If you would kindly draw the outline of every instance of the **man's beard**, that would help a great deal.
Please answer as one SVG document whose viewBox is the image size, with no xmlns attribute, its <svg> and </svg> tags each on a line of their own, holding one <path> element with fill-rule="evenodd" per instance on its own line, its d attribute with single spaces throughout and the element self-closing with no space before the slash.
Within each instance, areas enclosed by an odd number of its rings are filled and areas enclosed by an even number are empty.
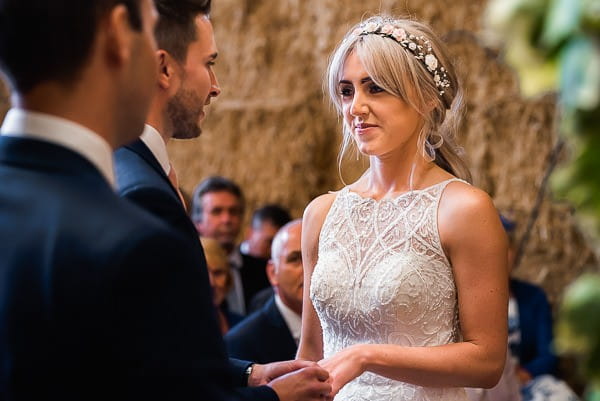
<svg viewBox="0 0 600 401">
<path fill-rule="evenodd" d="M 201 129 L 199 125 L 199 117 L 203 106 L 195 107 L 203 104 L 202 100 L 196 94 L 191 91 L 179 89 L 175 95 L 167 102 L 167 114 L 170 122 L 173 128 L 173 138 L 178 139 L 189 139 L 198 137 L 201 133 Z"/>
</svg>

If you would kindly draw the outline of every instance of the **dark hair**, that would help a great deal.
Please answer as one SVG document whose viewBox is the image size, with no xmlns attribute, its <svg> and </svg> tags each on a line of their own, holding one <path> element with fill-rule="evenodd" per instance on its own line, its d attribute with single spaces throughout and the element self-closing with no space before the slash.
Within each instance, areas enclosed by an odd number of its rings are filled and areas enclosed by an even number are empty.
<svg viewBox="0 0 600 401">
<path fill-rule="evenodd" d="M 273 225 L 279 228 L 283 227 L 286 224 L 291 221 L 291 217 L 288 211 L 282 207 L 276 204 L 267 204 L 255 210 L 252 216 L 251 224 L 253 228 L 257 228 L 261 224 L 268 221 Z"/>
<path fill-rule="evenodd" d="M 159 48 L 168 51 L 177 61 L 181 62 L 185 61 L 189 44 L 197 39 L 196 34 L 195 18 L 200 14 L 209 15 L 211 6 L 211 0 L 155 0 L 155 4 L 160 17 L 157 25 L 155 29 L 155 34 L 157 42 Z"/>
<path fill-rule="evenodd" d="M 218 176 L 211 176 L 202 181 L 195 189 L 192 198 L 192 208 L 191 217 L 194 222 L 198 222 L 202 220 L 202 199 L 205 194 L 215 192 L 228 192 L 235 196 L 240 200 L 241 212 L 243 213 L 245 202 L 241 188 L 234 182 L 224 177 Z"/>
<path fill-rule="evenodd" d="M 140 31 L 142 27 L 140 4 L 142 0 L 56 0 L 52 1 L 42 0 L 0 0 L 0 67 L 15 90 L 21 93 L 26 93 L 42 82 L 55 81 L 68 85 L 76 81 L 83 66 L 90 54 L 99 21 L 117 5 L 124 4 L 127 8 L 131 25 L 135 30 Z"/>
</svg>

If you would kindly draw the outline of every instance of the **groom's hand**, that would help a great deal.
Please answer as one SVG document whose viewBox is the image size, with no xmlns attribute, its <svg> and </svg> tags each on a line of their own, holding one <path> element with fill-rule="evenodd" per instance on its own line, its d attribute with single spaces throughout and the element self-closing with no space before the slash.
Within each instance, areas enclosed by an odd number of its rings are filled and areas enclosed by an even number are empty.
<svg viewBox="0 0 600 401">
<path fill-rule="evenodd" d="M 314 362 L 300 361 L 289 361 L 294 362 L 294 366 L 306 366 L 272 380 L 268 384 L 277 394 L 280 401 L 317 401 L 330 400 L 331 385 L 328 381 L 329 377 L 329 373 Z"/>
<path fill-rule="evenodd" d="M 319 367 L 316 363 L 311 361 L 297 360 L 288 360 L 290 361 L 276 362 L 263 365 L 254 363 L 251 375 L 248 379 L 248 386 L 256 386 L 265 385 L 269 383 L 273 380 L 279 377 L 303 368 L 310 367 Z"/>
</svg>

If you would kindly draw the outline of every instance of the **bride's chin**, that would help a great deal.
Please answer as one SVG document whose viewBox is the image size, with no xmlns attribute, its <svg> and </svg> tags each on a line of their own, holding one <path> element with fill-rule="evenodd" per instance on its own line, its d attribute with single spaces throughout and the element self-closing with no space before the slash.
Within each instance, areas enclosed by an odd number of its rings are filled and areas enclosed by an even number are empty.
<svg viewBox="0 0 600 401">
<path fill-rule="evenodd" d="M 358 150 L 361 156 L 368 157 L 377 155 L 376 154 L 375 149 L 374 149 L 366 144 L 359 144 L 358 146 Z"/>
</svg>

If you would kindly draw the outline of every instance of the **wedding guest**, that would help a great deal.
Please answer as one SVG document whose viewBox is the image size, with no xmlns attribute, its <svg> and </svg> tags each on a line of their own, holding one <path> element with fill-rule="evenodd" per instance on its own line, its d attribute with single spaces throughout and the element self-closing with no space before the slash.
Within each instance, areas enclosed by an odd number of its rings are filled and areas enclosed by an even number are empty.
<svg viewBox="0 0 600 401">
<path fill-rule="evenodd" d="M 232 283 L 232 279 L 228 261 L 225 252 L 217 241 L 211 238 L 201 237 L 200 239 L 205 254 L 210 284 L 212 291 L 213 301 L 216 308 L 219 325 L 223 336 L 228 332 L 230 328 L 241 321 L 244 317 L 229 310 L 225 301 L 226 296 L 231 288 Z M 255 359 L 239 357 L 239 358 L 258 362 L 262 362 Z"/>
<path fill-rule="evenodd" d="M 243 193 L 238 184 L 227 178 L 219 176 L 211 176 L 199 183 L 193 194 L 192 219 L 200 235 L 216 239 L 227 253 L 230 264 L 233 281 L 233 286 L 227 297 L 227 302 L 231 311 L 244 316 L 248 313 L 248 307 L 253 296 L 260 291 L 270 286 L 265 270 L 267 259 L 259 258 L 241 252 L 240 247 L 236 245 L 237 238 L 240 233 L 245 204 Z"/>
<path fill-rule="evenodd" d="M 301 251 L 301 237 L 302 227 L 301 220 L 294 220 L 281 228 L 276 235 L 272 244 L 271 258 L 267 267 L 269 279 L 274 289 L 274 294 L 262 308 L 249 316 L 232 330 L 228 334 L 225 339 L 230 356 L 245 359 L 255 360 L 260 363 L 266 363 L 294 358 L 300 337 L 303 289 L 303 275 Z"/>
</svg>

